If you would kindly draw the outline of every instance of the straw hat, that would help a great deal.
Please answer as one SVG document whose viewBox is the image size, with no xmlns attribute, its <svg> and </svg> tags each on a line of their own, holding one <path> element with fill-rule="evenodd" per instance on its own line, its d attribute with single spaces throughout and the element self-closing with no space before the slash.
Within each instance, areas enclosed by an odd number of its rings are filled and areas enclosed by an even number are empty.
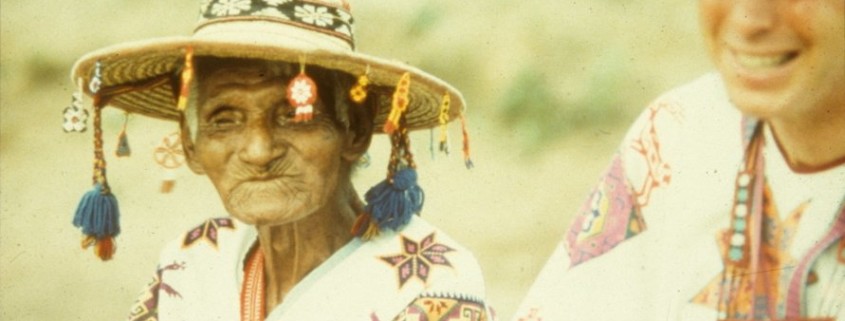
<svg viewBox="0 0 845 321">
<path fill-rule="evenodd" d="M 358 216 L 352 232 L 363 239 L 372 238 L 384 229 L 397 230 L 409 222 L 411 216 L 421 212 L 424 194 L 418 184 L 407 130 L 440 126 L 440 150 L 448 153 L 446 124 L 450 120 L 461 119 L 464 161 L 470 169 L 469 144 L 462 96 L 456 89 L 435 77 L 408 65 L 354 52 L 353 20 L 346 0 L 202 0 L 200 20 L 192 36 L 162 38 L 121 44 L 94 51 L 80 58 L 73 67 L 72 78 L 84 93 L 94 97 L 94 162 L 93 189 L 84 194 L 74 215 L 73 224 L 83 231 L 82 248 L 93 246 L 97 256 L 104 260 L 110 259 L 115 250 L 114 238 L 120 233 L 118 201 L 111 191 L 106 176 L 101 123 L 101 109 L 107 104 L 130 112 L 168 120 L 178 120 L 187 100 L 189 84 L 192 77 L 192 56 L 211 56 L 225 58 L 244 58 L 286 62 L 340 71 L 359 77 L 358 84 L 349 90 L 353 101 L 360 102 L 362 84 L 367 83 L 366 96 L 374 98 L 378 108 L 375 120 L 375 132 L 389 132 L 392 148 L 387 178 L 367 192 L 365 211 Z M 87 112 L 78 107 L 80 94 L 74 96 L 74 106 L 68 107 L 65 118 L 74 120 L 67 124 L 66 131 L 78 131 L 76 119 L 79 115 L 87 117 Z"/>
<path fill-rule="evenodd" d="M 119 44 L 88 53 L 77 61 L 72 70 L 72 80 L 86 85 L 92 80 L 96 63 L 101 65 L 101 87 L 105 89 L 133 85 L 133 90 L 122 90 L 108 99 L 108 104 L 130 112 L 167 120 L 179 120 L 177 107 L 179 71 L 184 64 L 186 48 L 192 48 L 194 56 L 208 56 L 257 59 L 288 62 L 319 66 L 357 76 L 366 74 L 371 86 L 377 87 L 369 93 L 377 97 L 379 109 L 375 122 L 379 124 L 385 121 L 390 111 L 392 90 L 403 74 L 409 73 L 411 80 L 408 105 L 405 116 L 409 130 L 432 127 L 439 124 L 440 106 L 444 95 L 448 95 L 451 101 L 448 120 L 460 117 L 465 105 L 463 98 L 457 90 L 443 81 L 414 67 L 356 52 L 353 33 L 353 20 L 348 3 L 343 0 L 202 0 L 200 18 L 193 35 L 161 38 Z M 85 94 L 92 95 L 90 88 L 85 88 Z M 376 126 L 376 131 L 382 131 L 381 126 Z"/>
</svg>

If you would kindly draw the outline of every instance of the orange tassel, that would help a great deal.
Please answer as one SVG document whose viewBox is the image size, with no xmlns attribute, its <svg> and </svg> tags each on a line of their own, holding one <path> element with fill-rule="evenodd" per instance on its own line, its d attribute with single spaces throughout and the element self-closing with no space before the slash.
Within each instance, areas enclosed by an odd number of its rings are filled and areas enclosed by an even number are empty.
<svg viewBox="0 0 845 321">
<path fill-rule="evenodd" d="M 410 73 L 406 72 L 400 78 L 397 84 L 393 97 L 391 110 L 385 123 L 383 129 L 384 133 L 392 134 L 395 130 L 399 128 L 399 120 L 406 110 L 409 102 Z"/>
<path fill-rule="evenodd" d="M 367 213 L 363 213 L 359 215 L 358 216 L 355 221 L 351 230 L 352 235 L 357 236 L 362 236 L 365 231 L 363 230 L 364 226 L 368 226 L 371 219 L 371 216 Z"/>
<path fill-rule="evenodd" d="M 160 193 L 165 194 L 171 193 L 175 186 L 175 180 L 170 179 L 167 179 L 163 180 L 161 185 L 160 188 Z"/>
<path fill-rule="evenodd" d="M 116 250 L 116 248 L 112 237 L 107 236 L 97 240 L 95 246 L 95 253 L 101 260 L 106 261 L 111 259 Z"/>
<path fill-rule="evenodd" d="M 182 111 L 186 110 L 189 95 L 190 87 L 192 81 L 193 75 L 193 48 L 189 46 L 186 50 L 185 60 L 181 75 L 181 84 L 179 96 L 177 104 L 177 110 Z"/>
<path fill-rule="evenodd" d="M 374 220 L 373 222 L 371 215 L 368 213 L 361 213 L 356 219 L 351 231 L 353 235 L 358 237 L 365 241 L 366 241 L 378 236 L 380 232 L 378 225 Z"/>
<path fill-rule="evenodd" d="M 309 121 L 313 119 L 313 105 L 316 101 L 318 93 L 317 83 L 305 73 L 304 57 L 300 57 L 300 73 L 290 81 L 287 87 L 286 94 L 289 104 L 295 108 L 294 122 L 297 123 Z"/>
<path fill-rule="evenodd" d="M 469 135 L 467 127 L 467 123 L 465 115 L 462 113 L 460 116 L 462 130 L 463 140 L 463 154 L 465 162 L 465 166 L 469 169 L 473 168 L 474 166 L 470 156 L 470 148 Z"/>
</svg>

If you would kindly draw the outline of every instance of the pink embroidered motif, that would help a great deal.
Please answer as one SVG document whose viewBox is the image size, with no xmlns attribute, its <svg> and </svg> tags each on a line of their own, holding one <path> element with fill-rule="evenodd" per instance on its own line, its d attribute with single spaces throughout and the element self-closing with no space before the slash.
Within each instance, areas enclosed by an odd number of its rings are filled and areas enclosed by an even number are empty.
<svg viewBox="0 0 845 321">
<path fill-rule="evenodd" d="M 620 156 L 618 154 L 613 160 L 610 167 L 573 222 L 566 239 L 570 258 L 570 267 L 573 267 L 592 258 L 608 252 L 622 242 L 642 232 L 646 227 L 639 208 L 634 202 L 633 196 L 629 188 Z"/>
<path fill-rule="evenodd" d="M 191 246 L 200 240 L 206 240 L 212 247 L 217 248 L 218 231 L 221 229 L 234 229 L 234 222 L 228 218 L 213 218 L 215 219 L 210 219 L 191 230 L 186 234 L 183 240 L 183 249 Z"/>
<path fill-rule="evenodd" d="M 175 262 L 157 269 L 155 277 L 148 286 L 148 288 L 134 304 L 127 320 L 134 321 L 154 321 L 158 319 L 158 300 L 160 291 L 162 291 L 171 297 L 175 297 L 182 298 L 181 294 L 174 289 L 162 280 L 163 271 L 170 271 L 185 270 L 185 262 L 179 263 Z"/>
<path fill-rule="evenodd" d="M 448 252 L 454 251 L 454 249 L 442 244 L 434 242 L 434 232 L 419 242 L 416 242 L 404 236 L 401 237 L 402 241 L 402 249 L 403 253 L 395 255 L 379 257 L 380 259 L 397 268 L 400 289 L 410 278 L 416 276 L 425 283 L 428 279 L 430 273 L 431 265 L 443 265 L 452 267 L 450 263 L 444 254 Z"/>
<path fill-rule="evenodd" d="M 649 117 L 648 122 L 638 138 L 633 143 L 631 147 L 641 155 L 643 156 L 647 166 L 648 173 L 641 185 L 635 188 L 634 192 L 636 196 L 637 204 L 641 207 L 647 206 L 653 189 L 662 186 L 669 185 L 671 178 L 671 168 L 662 158 L 660 150 L 660 145 L 655 124 L 655 119 L 659 111 L 665 109 L 674 110 L 673 106 L 666 102 L 657 102 L 649 107 Z"/>
<path fill-rule="evenodd" d="M 407 306 L 403 312 L 393 319 L 395 321 L 457 321 L 485 321 L 490 319 L 485 310 L 485 306 L 482 302 L 466 298 L 462 298 L 458 295 L 454 297 L 439 295 L 435 296 L 427 295 L 423 295 Z"/>
</svg>

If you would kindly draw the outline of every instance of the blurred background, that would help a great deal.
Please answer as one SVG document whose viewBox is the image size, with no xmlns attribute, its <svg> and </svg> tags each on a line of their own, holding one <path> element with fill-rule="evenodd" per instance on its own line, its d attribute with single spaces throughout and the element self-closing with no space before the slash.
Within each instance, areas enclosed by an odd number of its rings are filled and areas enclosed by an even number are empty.
<svg viewBox="0 0 845 321">
<path fill-rule="evenodd" d="M 450 140 L 453 152 L 450 156 L 429 153 L 430 132 L 415 133 L 413 138 L 427 203 L 422 215 L 473 251 L 484 269 L 488 296 L 502 320 L 508 320 L 600 174 L 632 119 L 659 93 L 696 77 L 710 69 L 698 34 L 696 3 L 690 0 L 518 1 L 398 1 L 352 0 L 359 51 L 403 61 L 441 77 L 463 91 L 468 104 L 468 116 L 475 169 L 465 170 L 460 153 L 460 125 L 452 124 Z M 189 35 L 197 18 L 198 2 L 193 0 L 114 0 L 50 1 L 4 0 L 0 6 L 0 230 L 0 318 L 4 320 L 124 320 L 133 301 L 152 276 L 162 246 L 210 216 L 226 216 L 211 183 L 181 167 L 175 189 L 169 195 L 158 192 L 164 172 L 154 164 L 152 151 L 165 135 L 176 130 L 175 124 L 130 115 L 126 128 L 133 155 L 129 158 L 113 157 L 118 135 L 124 124 L 124 113 L 112 108 L 104 110 L 103 122 L 110 183 L 121 205 L 123 231 L 118 240 L 118 251 L 112 262 L 101 262 L 89 251 L 79 250 L 79 233 L 70 223 L 81 195 L 90 188 L 92 133 L 66 134 L 61 129 L 63 109 L 70 104 L 73 87 L 68 75 L 73 62 L 85 52 L 119 42 L 171 35 Z M 354 181 L 362 193 L 384 177 L 389 144 L 381 137 L 371 146 L 372 165 L 358 173 Z"/>
</svg>

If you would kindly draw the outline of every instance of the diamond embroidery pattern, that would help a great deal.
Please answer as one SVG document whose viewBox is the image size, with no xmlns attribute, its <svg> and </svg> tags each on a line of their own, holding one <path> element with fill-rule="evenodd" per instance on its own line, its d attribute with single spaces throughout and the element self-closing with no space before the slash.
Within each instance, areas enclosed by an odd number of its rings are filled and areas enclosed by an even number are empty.
<svg viewBox="0 0 845 321">
<path fill-rule="evenodd" d="M 201 240 L 205 240 L 215 248 L 217 248 L 218 232 L 221 229 L 234 229 L 234 225 L 232 220 L 228 218 L 216 218 L 214 219 L 210 219 L 188 232 L 185 236 L 183 242 L 183 248 L 189 247 Z"/>
<path fill-rule="evenodd" d="M 451 267 L 451 264 L 445 256 L 445 253 L 454 251 L 454 249 L 442 244 L 435 242 L 435 234 L 433 233 L 423 238 L 419 243 L 404 236 L 401 237 L 402 249 L 402 253 L 394 255 L 380 257 L 380 259 L 396 268 L 399 281 L 400 289 L 409 280 L 415 276 L 426 284 L 433 265 L 442 265 Z"/>
</svg>

